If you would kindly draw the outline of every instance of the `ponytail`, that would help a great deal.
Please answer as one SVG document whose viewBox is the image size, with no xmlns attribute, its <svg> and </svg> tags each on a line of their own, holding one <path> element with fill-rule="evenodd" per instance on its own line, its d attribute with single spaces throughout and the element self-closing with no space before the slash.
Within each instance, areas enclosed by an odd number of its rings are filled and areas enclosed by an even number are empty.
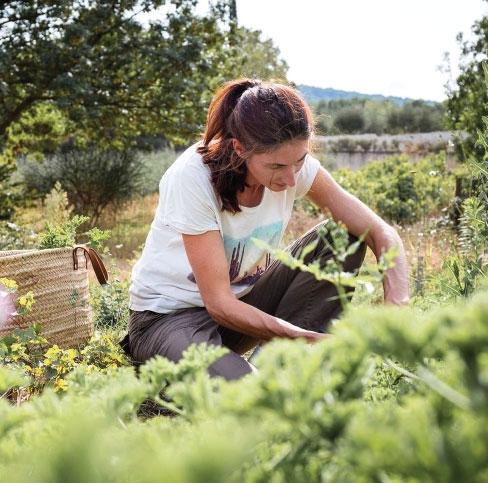
<svg viewBox="0 0 488 483">
<path fill-rule="evenodd" d="M 206 127 L 201 144 L 197 150 L 211 170 L 211 180 L 222 201 L 222 209 L 234 213 L 241 212 L 236 195 L 246 188 L 247 167 L 244 159 L 235 152 L 232 140 L 237 139 L 247 154 L 271 151 L 283 143 L 295 139 L 309 139 L 313 131 L 313 119 L 310 110 L 303 100 L 292 87 L 243 78 L 225 84 L 217 91 L 209 107 Z"/>
</svg>

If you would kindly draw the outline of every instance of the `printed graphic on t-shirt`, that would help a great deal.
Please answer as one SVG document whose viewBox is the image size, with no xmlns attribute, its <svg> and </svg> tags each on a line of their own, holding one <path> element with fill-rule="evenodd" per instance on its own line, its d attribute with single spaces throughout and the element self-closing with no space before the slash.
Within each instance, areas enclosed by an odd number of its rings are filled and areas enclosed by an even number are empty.
<svg viewBox="0 0 488 483">
<path fill-rule="evenodd" d="M 229 272 L 230 280 L 232 285 L 246 286 L 253 285 L 261 276 L 268 267 L 271 261 L 270 255 L 254 244 L 251 238 L 256 238 L 264 241 L 269 245 L 274 247 L 278 245 L 280 240 L 283 225 L 283 221 L 281 220 L 274 223 L 259 227 L 253 230 L 253 232 L 244 238 L 236 239 L 228 236 L 224 234 L 223 238 L 224 246 L 229 266 Z M 193 272 L 187 276 L 187 279 L 195 283 L 196 282 Z"/>
</svg>

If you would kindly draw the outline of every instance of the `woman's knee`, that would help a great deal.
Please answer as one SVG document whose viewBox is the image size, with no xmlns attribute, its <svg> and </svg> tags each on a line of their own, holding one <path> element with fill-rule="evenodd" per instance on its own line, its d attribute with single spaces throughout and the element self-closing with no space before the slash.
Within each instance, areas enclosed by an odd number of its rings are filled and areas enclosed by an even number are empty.
<svg viewBox="0 0 488 483">
<path fill-rule="evenodd" d="M 325 266 L 326 261 L 334 256 L 331 248 L 334 242 L 329 232 L 324 233 L 323 229 L 326 225 L 327 220 L 316 225 L 308 234 L 309 238 L 308 243 L 317 242 L 315 249 L 304 259 L 307 264 L 317 260 L 321 261 L 321 266 Z M 364 260 L 367 248 L 365 242 L 359 243 L 355 252 L 347 256 L 343 264 L 343 270 L 347 272 L 354 272 L 360 268 Z M 358 237 L 350 233 L 349 232 L 349 237 L 347 249 L 359 241 Z"/>
<path fill-rule="evenodd" d="M 230 351 L 230 352 L 221 357 L 208 367 L 207 371 L 211 377 L 215 377 L 219 376 L 224 378 L 227 380 L 237 380 L 254 371 L 251 364 L 234 352 Z"/>
</svg>

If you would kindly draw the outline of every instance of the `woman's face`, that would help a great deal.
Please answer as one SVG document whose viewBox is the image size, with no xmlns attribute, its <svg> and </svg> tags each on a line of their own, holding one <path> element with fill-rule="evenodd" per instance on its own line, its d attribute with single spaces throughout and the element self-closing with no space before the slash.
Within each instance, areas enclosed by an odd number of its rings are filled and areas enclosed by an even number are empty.
<svg viewBox="0 0 488 483">
<path fill-rule="evenodd" d="M 282 144 L 279 148 L 269 153 L 253 154 L 246 158 L 247 170 L 246 183 L 252 187 L 258 187 L 262 185 L 273 191 L 282 191 L 290 187 L 295 185 L 296 175 L 303 165 L 306 157 L 309 151 L 309 140 L 294 140 Z"/>
</svg>

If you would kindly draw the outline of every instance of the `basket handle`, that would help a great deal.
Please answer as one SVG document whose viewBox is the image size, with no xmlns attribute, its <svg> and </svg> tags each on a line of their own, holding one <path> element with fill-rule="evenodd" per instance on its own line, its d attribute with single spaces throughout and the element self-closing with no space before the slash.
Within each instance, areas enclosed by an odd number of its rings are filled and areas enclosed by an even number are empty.
<svg viewBox="0 0 488 483">
<path fill-rule="evenodd" d="M 108 283 L 108 274 L 103 262 L 97 252 L 93 249 L 89 247 L 82 246 L 78 246 L 73 249 L 73 266 L 74 270 L 78 270 L 78 260 L 77 251 L 82 248 L 85 258 L 86 269 L 87 268 L 88 262 L 88 258 L 90 258 L 91 263 L 97 278 L 98 282 L 103 285 Z"/>
</svg>

